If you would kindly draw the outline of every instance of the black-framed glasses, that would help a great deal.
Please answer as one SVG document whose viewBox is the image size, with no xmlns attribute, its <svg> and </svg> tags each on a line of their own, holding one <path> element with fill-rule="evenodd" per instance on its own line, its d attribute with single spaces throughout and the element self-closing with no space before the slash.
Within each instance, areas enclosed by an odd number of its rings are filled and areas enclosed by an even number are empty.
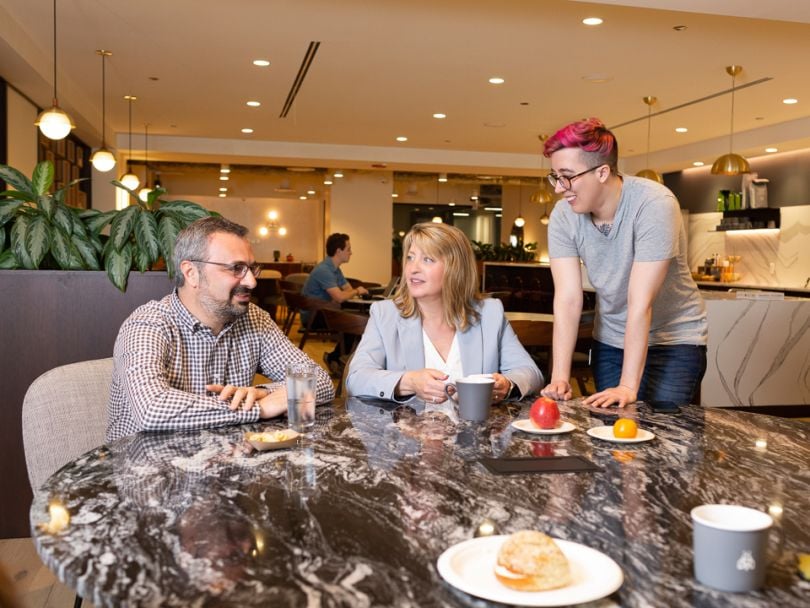
<svg viewBox="0 0 810 608">
<path fill-rule="evenodd" d="M 258 278 L 261 272 L 262 268 L 261 264 L 257 263 L 249 264 L 243 262 L 231 263 L 232 264 L 203 260 L 187 260 L 191 262 L 217 265 L 223 267 L 232 273 L 233 277 L 240 279 L 244 278 L 249 269 L 255 278 Z"/>
<path fill-rule="evenodd" d="M 558 184 L 564 191 L 570 189 L 572 183 L 575 179 L 599 168 L 604 165 L 604 163 L 590 168 L 571 176 L 559 175 L 552 172 L 548 174 L 547 178 L 552 187 L 556 188 Z"/>
</svg>

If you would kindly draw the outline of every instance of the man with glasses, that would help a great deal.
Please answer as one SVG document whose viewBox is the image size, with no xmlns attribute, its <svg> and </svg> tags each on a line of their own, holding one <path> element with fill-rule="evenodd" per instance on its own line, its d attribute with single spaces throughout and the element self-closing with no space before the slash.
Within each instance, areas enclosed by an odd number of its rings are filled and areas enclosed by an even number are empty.
<svg viewBox="0 0 810 608">
<path fill-rule="evenodd" d="M 549 223 L 549 257 L 555 287 L 554 304 L 553 367 L 551 381 L 542 392 L 553 399 L 571 398 L 570 369 L 583 303 L 581 261 L 596 292 L 597 306 L 592 353 L 592 364 L 597 392 L 586 399 L 585 404 L 601 407 L 628 405 L 639 399 L 649 402 L 692 403 L 706 368 L 707 321 L 704 303 L 688 269 L 686 239 L 680 209 L 674 194 L 664 186 L 649 179 L 620 175 L 617 170 L 618 145 L 614 136 L 598 119 L 592 118 L 567 125 L 547 140 L 543 154 L 551 159 L 550 182 L 562 197 L 556 204 Z"/>
<path fill-rule="evenodd" d="M 180 232 L 175 243 L 173 263 L 175 290 L 160 301 L 152 301 L 136 309 L 122 325 L 114 347 L 114 367 L 109 406 L 108 441 L 142 431 L 196 429 L 244 423 L 277 416 L 286 412 L 285 366 L 290 363 L 310 363 L 317 369 L 316 402 L 321 403 L 334 398 L 334 387 L 327 373 L 288 340 L 266 311 L 250 303 L 250 296 L 262 267 L 256 263 L 247 237 L 247 229 L 221 217 L 208 217 L 196 221 Z M 251 386 L 255 373 L 266 375 L 273 383 L 262 386 Z"/>
</svg>

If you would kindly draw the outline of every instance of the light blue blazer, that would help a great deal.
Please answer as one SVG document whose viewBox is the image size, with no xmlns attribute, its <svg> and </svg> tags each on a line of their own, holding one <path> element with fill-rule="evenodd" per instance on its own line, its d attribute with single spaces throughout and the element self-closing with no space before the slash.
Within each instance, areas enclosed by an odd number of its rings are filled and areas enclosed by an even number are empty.
<svg viewBox="0 0 810 608">
<path fill-rule="evenodd" d="M 346 387 L 349 395 L 395 400 L 394 390 L 405 371 L 418 370 L 425 367 L 421 318 L 403 318 L 392 299 L 373 303 L 370 309 L 370 318 L 360 343 L 351 361 L 346 379 Z M 520 398 L 540 388 L 543 380 L 540 370 L 520 343 L 504 315 L 502 302 L 497 299 L 485 299 L 480 302 L 480 322 L 457 334 L 464 375 L 500 372 L 518 386 Z"/>
</svg>

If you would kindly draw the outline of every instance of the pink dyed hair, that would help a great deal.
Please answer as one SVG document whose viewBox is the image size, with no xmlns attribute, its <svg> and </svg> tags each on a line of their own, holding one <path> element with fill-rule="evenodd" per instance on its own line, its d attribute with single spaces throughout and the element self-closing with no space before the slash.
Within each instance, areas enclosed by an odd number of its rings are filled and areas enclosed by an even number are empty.
<svg viewBox="0 0 810 608">
<path fill-rule="evenodd" d="M 597 118 L 591 118 L 568 124 L 559 130 L 544 143 L 544 156 L 549 157 L 558 150 L 564 148 L 578 148 L 588 156 L 590 160 L 602 164 L 607 164 L 615 174 L 617 170 L 618 150 L 618 143 L 612 132 L 608 130 L 602 121 Z"/>
</svg>

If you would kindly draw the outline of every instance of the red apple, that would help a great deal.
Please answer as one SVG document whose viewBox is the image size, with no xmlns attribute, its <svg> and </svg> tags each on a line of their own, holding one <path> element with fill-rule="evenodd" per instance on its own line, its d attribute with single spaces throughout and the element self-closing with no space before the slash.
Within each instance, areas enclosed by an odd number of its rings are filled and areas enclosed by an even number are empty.
<svg viewBox="0 0 810 608">
<path fill-rule="evenodd" d="M 560 413 L 556 402 L 546 397 L 539 397 L 532 405 L 530 411 L 530 418 L 535 425 L 542 429 L 552 429 L 558 426 L 560 421 Z"/>
<path fill-rule="evenodd" d="M 536 457 L 552 457 L 555 455 L 554 444 L 549 442 L 531 441 L 531 454 Z"/>
</svg>

